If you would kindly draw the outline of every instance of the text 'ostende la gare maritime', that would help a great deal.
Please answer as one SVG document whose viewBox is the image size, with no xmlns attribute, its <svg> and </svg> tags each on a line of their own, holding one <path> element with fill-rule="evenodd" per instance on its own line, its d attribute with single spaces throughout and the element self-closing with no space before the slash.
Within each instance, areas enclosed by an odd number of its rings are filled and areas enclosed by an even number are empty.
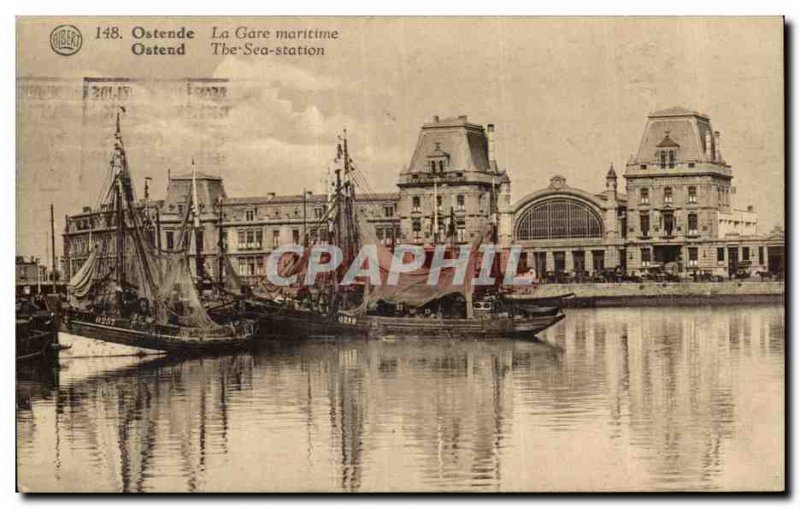
<svg viewBox="0 0 800 508">
<path fill-rule="evenodd" d="M 210 36 L 211 40 L 210 45 L 211 55 L 234 56 L 248 56 L 253 55 L 270 56 L 324 56 L 326 48 L 321 45 L 289 44 L 293 41 L 299 42 L 310 41 L 321 42 L 338 40 L 342 34 L 337 30 L 303 29 L 288 30 L 284 29 L 275 30 L 264 28 L 254 28 L 246 26 L 228 27 L 212 26 Z M 131 36 L 137 41 L 131 45 L 132 54 L 139 56 L 176 56 L 185 55 L 187 51 L 187 42 L 198 38 L 198 32 L 185 26 L 175 29 L 163 29 L 156 27 L 135 26 L 131 30 Z M 123 39 L 117 27 L 98 27 L 96 39 Z"/>
</svg>

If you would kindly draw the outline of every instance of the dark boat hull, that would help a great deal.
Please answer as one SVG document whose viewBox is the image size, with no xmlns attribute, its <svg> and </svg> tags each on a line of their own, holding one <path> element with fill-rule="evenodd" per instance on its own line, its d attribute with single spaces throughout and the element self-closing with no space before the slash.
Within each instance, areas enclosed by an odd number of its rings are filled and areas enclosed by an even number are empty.
<svg viewBox="0 0 800 508">
<path fill-rule="evenodd" d="M 378 338 L 395 336 L 400 337 L 443 338 L 505 338 L 526 336 L 531 337 L 556 324 L 566 316 L 558 309 L 538 315 L 519 317 L 490 317 L 470 319 L 459 319 L 416 317 L 390 317 L 366 315 L 357 316 L 346 313 L 340 313 L 334 316 L 323 315 L 310 311 L 265 308 L 258 311 L 252 311 L 248 316 L 258 320 L 259 337 L 287 336 L 302 338 L 327 337 L 345 337 Z"/>
<path fill-rule="evenodd" d="M 28 317 L 16 319 L 16 361 L 38 360 L 48 360 L 56 357 L 58 344 L 57 331 L 53 316 L 46 312 L 40 312 Z"/>
<path fill-rule="evenodd" d="M 141 328 L 136 328 L 126 319 L 97 316 L 93 318 L 91 314 L 72 314 L 65 322 L 65 329 L 70 333 L 112 343 L 175 354 L 193 354 L 226 352 L 240 348 L 246 345 L 251 341 L 253 334 L 251 325 L 250 333 L 200 337 L 189 334 L 181 335 L 173 333 L 167 333 L 167 327 L 154 326 Z"/>
</svg>

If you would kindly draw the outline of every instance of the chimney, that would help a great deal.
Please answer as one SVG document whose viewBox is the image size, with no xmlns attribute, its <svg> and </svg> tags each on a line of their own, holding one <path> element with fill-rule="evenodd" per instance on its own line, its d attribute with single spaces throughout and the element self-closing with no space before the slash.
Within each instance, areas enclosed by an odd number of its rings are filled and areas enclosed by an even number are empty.
<svg viewBox="0 0 800 508">
<path fill-rule="evenodd" d="M 749 212 L 753 212 L 754 210 L 754 206 L 752 205 L 748 205 L 747 207 L 747 211 Z"/>
<path fill-rule="evenodd" d="M 438 115 L 434 115 L 433 118 L 433 122 L 435 123 L 439 123 L 439 117 Z"/>
<path fill-rule="evenodd" d="M 267 195 L 268 199 L 272 199 L 275 198 L 276 194 L 275 192 L 269 192 Z"/>
<path fill-rule="evenodd" d="M 487 124 L 487 134 L 488 156 L 489 163 L 492 170 L 496 166 L 495 157 L 495 149 L 494 128 L 494 124 Z"/>
<path fill-rule="evenodd" d="M 705 138 L 705 149 L 706 155 L 708 160 L 714 161 L 714 152 L 712 142 L 712 135 L 710 131 L 706 131 Z"/>
<path fill-rule="evenodd" d="M 714 155 L 715 161 L 720 162 L 722 161 L 721 153 L 720 138 L 720 132 L 718 131 L 714 131 L 714 141 L 715 157 Z"/>
</svg>

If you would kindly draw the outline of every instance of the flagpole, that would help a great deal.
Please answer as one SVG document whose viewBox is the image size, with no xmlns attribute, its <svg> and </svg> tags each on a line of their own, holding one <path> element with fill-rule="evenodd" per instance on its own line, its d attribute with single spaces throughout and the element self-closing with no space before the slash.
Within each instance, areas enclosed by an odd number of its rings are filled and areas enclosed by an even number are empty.
<svg viewBox="0 0 800 508">
<path fill-rule="evenodd" d="M 434 214 L 433 234 L 434 240 L 434 245 L 438 240 L 438 189 L 436 180 L 434 180 L 434 198 L 433 202 Z"/>
</svg>

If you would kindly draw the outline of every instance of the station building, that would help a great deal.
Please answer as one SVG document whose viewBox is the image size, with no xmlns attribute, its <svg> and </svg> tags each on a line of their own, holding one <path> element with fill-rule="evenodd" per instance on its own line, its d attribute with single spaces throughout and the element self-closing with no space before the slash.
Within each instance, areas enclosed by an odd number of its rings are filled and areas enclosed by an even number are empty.
<svg viewBox="0 0 800 508">
<path fill-rule="evenodd" d="M 520 270 L 531 268 L 538 274 L 594 273 L 609 269 L 641 274 L 652 267 L 670 264 L 682 273 L 735 274 L 738 270 L 783 272 L 783 232 L 758 235 L 756 210 L 734 208 L 731 198 L 733 170 L 723 157 L 720 134 L 706 115 L 679 107 L 649 114 L 638 149 L 625 166 L 621 183 L 614 165 L 597 173 L 604 186 L 599 193 L 572 187 L 563 176 L 552 175 L 547 186 L 528 193 L 512 204 L 510 175 L 497 163 L 493 125 L 472 124 L 465 116 L 440 119 L 437 115 L 422 127 L 409 163 L 399 174 L 396 193 L 357 194 L 358 211 L 374 228 L 379 240 L 389 245 L 398 242 L 430 245 L 444 240 L 469 243 L 490 224 L 496 225 L 501 245 L 519 244 L 523 250 Z M 200 248 L 208 274 L 215 274 L 220 246 L 229 254 L 239 274 L 246 278 L 264 276 L 267 256 L 282 244 L 318 239 L 328 200 L 325 194 L 274 195 L 228 197 L 221 178 L 195 171 L 201 222 Z M 85 208 L 81 213 L 65 218 L 63 268 L 67 278 L 76 273 L 95 244 L 105 242 L 104 252 L 113 259 L 113 225 L 110 210 Z M 179 232 L 191 199 L 192 172 L 170 177 L 164 200 L 140 202 L 154 225 L 155 240 L 164 250 L 178 249 Z M 192 256 L 198 247 L 190 237 L 188 248 Z"/>
</svg>

